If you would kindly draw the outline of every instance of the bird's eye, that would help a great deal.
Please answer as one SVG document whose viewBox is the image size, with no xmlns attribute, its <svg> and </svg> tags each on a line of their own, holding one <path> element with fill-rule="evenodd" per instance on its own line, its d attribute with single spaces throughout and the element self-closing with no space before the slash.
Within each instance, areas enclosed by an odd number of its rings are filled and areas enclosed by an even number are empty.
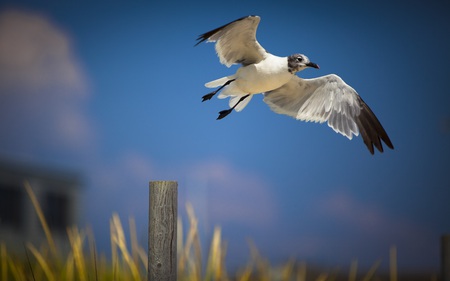
<svg viewBox="0 0 450 281">
<path fill-rule="evenodd" d="M 297 61 L 300 62 L 304 61 L 303 60 L 303 58 L 301 57 L 297 57 Z"/>
</svg>

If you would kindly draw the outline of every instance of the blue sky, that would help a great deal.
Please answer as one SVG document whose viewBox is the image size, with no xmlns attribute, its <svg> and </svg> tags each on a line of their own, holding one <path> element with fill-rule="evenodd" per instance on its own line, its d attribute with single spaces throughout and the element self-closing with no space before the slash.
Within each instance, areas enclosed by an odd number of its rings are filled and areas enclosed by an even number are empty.
<svg viewBox="0 0 450 281">
<path fill-rule="evenodd" d="M 450 145 L 450 94 L 448 89 L 450 54 L 448 4 L 435 1 L 424 3 L 413 1 L 367 3 L 300 1 L 230 1 L 227 5 L 204 2 L 86 2 L 71 3 L 22 1 L 3 1 L 0 5 L 0 157 L 50 167 L 57 167 L 80 172 L 86 186 L 82 194 L 82 224 L 92 225 L 101 246 L 108 248 L 108 221 L 113 211 L 123 218 L 136 217 L 141 238 L 145 242 L 149 179 L 179 180 L 180 210 L 184 217 L 184 204 L 191 201 L 199 218 L 203 235 L 208 240 L 215 225 L 221 225 L 224 239 L 228 240 L 229 264 L 244 264 L 248 254 L 246 238 L 251 238 L 264 255 L 275 261 L 293 257 L 323 264 L 348 266 L 355 257 L 366 267 L 381 257 L 386 268 L 389 246 L 397 245 L 400 269 L 439 269 L 439 236 L 450 231 Z M 257 38 L 267 51 L 282 56 L 304 52 L 321 70 L 307 69 L 298 75 L 308 78 L 335 73 L 356 89 L 376 114 L 391 138 L 396 149 L 370 155 L 360 137 L 350 141 L 323 125 L 305 123 L 273 113 L 257 95 L 244 110 L 216 122 L 217 112 L 227 107 L 227 101 L 215 99 L 201 104 L 201 97 L 208 92 L 203 83 L 234 73 L 236 67 L 227 68 L 219 63 L 212 44 L 193 45 L 198 35 L 250 13 L 261 16 Z"/>
</svg>

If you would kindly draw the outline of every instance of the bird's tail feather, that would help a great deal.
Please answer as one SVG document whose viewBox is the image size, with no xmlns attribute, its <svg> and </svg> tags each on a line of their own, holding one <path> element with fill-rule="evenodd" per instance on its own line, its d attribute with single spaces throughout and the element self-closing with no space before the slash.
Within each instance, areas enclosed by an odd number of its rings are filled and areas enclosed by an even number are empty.
<svg viewBox="0 0 450 281">
<path fill-rule="evenodd" d="M 229 104 L 230 108 L 236 105 L 242 97 L 248 94 L 243 92 L 233 83 L 231 83 L 222 90 L 218 96 L 219 99 L 224 99 L 230 97 Z M 224 77 L 209 82 L 205 84 L 205 87 L 210 88 L 214 88 L 219 87 L 223 85 L 230 80 L 235 79 L 235 75 Z M 239 111 L 243 110 L 250 101 L 253 95 L 251 95 L 240 102 L 234 109 L 239 112 Z"/>
<path fill-rule="evenodd" d="M 223 77 L 209 82 L 205 84 L 205 87 L 210 88 L 215 88 L 223 85 L 228 81 L 234 79 L 235 79 L 235 75 L 230 76 L 224 77 Z"/>
<path fill-rule="evenodd" d="M 253 95 L 249 95 L 249 96 L 240 102 L 235 108 L 236 111 L 239 112 L 243 110 L 245 108 L 252 98 Z M 229 104 L 230 108 L 231 108 L 238 103 L 238 101 L 244 96 L 230 96 Z"/>
</svg>

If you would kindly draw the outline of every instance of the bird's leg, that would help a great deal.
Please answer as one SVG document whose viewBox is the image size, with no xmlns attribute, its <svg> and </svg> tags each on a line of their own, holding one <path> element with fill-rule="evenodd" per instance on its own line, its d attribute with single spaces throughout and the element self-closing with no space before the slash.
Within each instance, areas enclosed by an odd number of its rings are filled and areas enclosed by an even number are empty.
<svg viewBox="0 0 450 281">
<path fill-rule="evenodd" d="M 210 93 L 203 96 L 202 98 L 202 102 L 207 101 L 205 100 L 209 100 L 222 89 L 226 86 L 230 84 L 232 82 L 236 80 L 234 79 L 230 80 L 229 80 L 224 84 L 217 89 Z"/>
<path fill-rule="evenodd" d="M 232 111 L 237 105 L 251 95 L 249 94 L 246 95 L 241 97 L 237 103 L 232 107 L 229 109 L 220 111 L 217 120 L 219 120 L 225 117 L 232 112 Z"/>
</svg>

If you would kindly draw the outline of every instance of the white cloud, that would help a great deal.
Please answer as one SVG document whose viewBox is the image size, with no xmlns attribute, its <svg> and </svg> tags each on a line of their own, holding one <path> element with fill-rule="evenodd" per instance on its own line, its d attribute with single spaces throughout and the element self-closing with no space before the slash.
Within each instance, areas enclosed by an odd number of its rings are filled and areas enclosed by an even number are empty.
<svg viewBox="0 0 450 281">
<path fill-rule="evenodd" d="M 88 203 L 96 208 L 103 205 L 107 214 L 114 211 L 125 214 L 131 214 L 140 217 L 148 213 L 148 192 L 147 185 L 150 180 L 179 180 L 179 198 L 180 214 L 185 213 L 184 204 L 188 202 L 192 203 L 196 214 L 202 223 L 202 227 L 232 223 L 236 223 L 254 228 L 269 228 L 277 220 L 278 210 L 277 202 L 270 190 L 270 186 L 258 175 L 236 169 L 228 163 L 219 161 L 206 161 L 186 167 L 170 167 L 163 169 L 154 164 L 151 159 L 135 151 L 125 151 L 112 162 L 95 164 L 90 168 L 92 190 L 91 188 L 89 197 L 96 201 L 102 194 L 108 194 L 108 202 L 92 202 Z M 120 200 L 120 205 L 116 205 Z"/>
<path fill-rule="evenodd" d="M 341 223 L 356 225 L 362 230 L 369 232 L 385 227 L 387 222 L 382 212 L 379 208 L 358 202 L 346 193 L 335 193 L 323 199 L 318 205 L 320 212 L 339 221 Z"/>
<path fill-rule="evenodd" d="M 428 229 L 424 228 L 419 224 L 407 218 L 400 216 L 392 215 L 392 213 L 387 213 L 382 206 L 378 206 L 374 204 L 368 204 L 360 201 L 348 194 L 343 192 L 333 194 L 319 201 L 317 205 L 317 211 L 322 217 L 333 220 L 341 227 L 348 227 L 359 230 L 362 234 L 373 239 L 372 243 L 377 242 L 383 242 L 386 244 L 402 244 L 407 241 L 420 247 L 417 241 L 427 241 L 432 236 L 432 232 Z"/>
<path fill-rule="evenodd" d="M 148 213 L 148 187 L 149 178 L 155 173 L 151 161 L 144 156 L 132 151 L 125 151 L 114 160 L 109 162 L 102 160 L 100 162 L 92 163 L 89 168 L 90 186 L 87 196 L 88 206 L 92 208 L 91 213 L 99 211 L 103 213 L 107 216 L 114 212 L 127 215 L 142 216 Z M 100 198 L 107 198 L 107 200 L 97 200 Z"/>
<path fill-rule="evenodd" d="M 2 87 L 18 88 L 27 94 L 48 95 L 54 95 L 57 91 L 57 95 L 66 96 L 85 95 L 85 81 L 73 53 L 68 36 L 50 21 L 41 15 L 12 10 L 0 13 L 0 43 L 1 81 Z M 56 87 L 57 90 L 49 91 L 50 89 Z"/>
<path fill-rule="evenodd" d="M 0 132 L 5 138 L 0 139 L 1 152 L 7 152 L 11 154 L 32 154 L 41 149 L 55 149 L 76 151 L 89 145 L 94 135 L 89 119 L 84 111 L 85 102 L 88 96 L 87 80 L 74 54 L 69 37 L 59 28 L 42 15 L 15 10 L 0 12 Z"/>
<path fill-rule="evenodd" d="M 187 189 L 186 201 L 192 201 L 198 213 L 208 221 L 215 224 L 232 223 L 239 223 L 243 225 L 261 227 L 268 227 L 272 225 L 277 218 L 278 212 L 277 200 L 272 193 L 269 186 L 262 177 L 258 175 L 245 170 L 240 170 L 225 162 L 219 161 L 208 161 L 191 166 L 188 171 L 189 184 L 187 184 Z"/>
<path fill-rule="evenodd" d="M 338 188 L 336 191 L 314 200 L 308 209 L 309 220 L 301 222 L 302 226 L 294 235 L 286 234 L 276 241 L 282 241 L 275 246 L 278 252 L 286 255 L 295 254 L 302 258 L 318 259 L 327 262 L 332 260 L 337 261 L 348 262 L 357 257 L 361 268 L 368 268 L 378 259 L 387 257 L 390 245 L 397 246 L 399 253 L 399 260 L 403 263 L 420 264 L 423 260 L 423 253 L 430 250 L 432 243 L 436 239 L 434 233 L 420 224 L 404 216 L 397 214 L 393 211 L 386 211 L 386 207 L 373 203 L 363 202 L 350 193 Z"/>
</svg>

